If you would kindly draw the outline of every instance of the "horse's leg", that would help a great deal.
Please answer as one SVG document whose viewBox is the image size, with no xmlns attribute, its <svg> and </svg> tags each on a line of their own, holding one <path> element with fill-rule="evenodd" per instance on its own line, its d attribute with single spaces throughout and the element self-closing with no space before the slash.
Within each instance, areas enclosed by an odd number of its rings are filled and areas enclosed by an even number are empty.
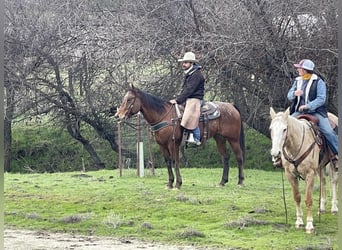
<svg viewBox="0 0 342 250">
<path fill-rule="evenodd" d="M 185 147 L 186 146 L 182 145 L 180 147 L 180 160 L 184 166 L 185 167 L 187 168 L 190 165 L 185 153 Z"/>
<path fill-rule="evenodd" d="M 180 173 L 179 162 L 179 146 L 177 145 L 173 145 L 175 146 L 173 154 L 173 161 L 175 170 L 176 178 L 176 184 L 175 188 L 179 190 L 182 184 L 182 178 Z"/>
<path fill-rule="evenodd" d="M 217 149 L 222 158 L 223 164 L 223 172 L 221 180 L 219 184 L 220 186 L 224 186 L 229 180 L 229 161 L 230 155 L 227 149 L 226 144 L 226 139 L 223 137 L 219 135 L 215 135 L 214 138 L 216 142 Z"/>
<path fill-rule="evenodd" d="M 160 146 L 160 150 L 164 157 L 165 162 L 167 167 L 169 180 L 168 179 L 168 183 L 166 187 L 167 189 L 171 189 L 173 188 L 174 176 L 172 168 L 172 160 L 168 151 L 168 150 L 163 147 Z"/>
<path fill-rule="evenodd" d="M 180 172 L 179 166 L 179 162 L 177 159 L 174 164 L 175 164 L 176 181 L 176 185 L 175 187 L 176 189 L 180 189 L 180 188 L 182 184 L 182 178 Z"/>
<path fill-rule="evenodd" d="M 172 168 L 172 161 L 169 157 L 165 157 L 165 162 L 167 167 L 169 179 L 168 178 L 168 183 L 166 187 L 167 189 L 171 189 L 173 188 L 174 176 Z"/>
<path fill-rule="evenodd" d="M 238 141 L 230 141 L 230 144 L 234 153 L 238 166 L 238 172 L 239 170 L 238 177 L 238 185 L 242 186 L 243 184 L 244 179 L 243 162 L 244 161 L 243 156 L 243 152 Z"/>
<path fill-rule="evenodd" d="M 325 171 L 324 173 L 325 168 L 324 167 L 319 169 L 318 178 L 319 176 L 320 192 L 320 205 L 318 213 L 324 213 L 326 210 L 326 184 Z"/>
<path fill-rule="evenodd" d="M 304 226 L 304 223 L 302 217 L 303 217 L 303 213 L 301 207 L 301 196 L 299 191 L 298 180 L 297 178 L 287 171 L 285 171 L 285 173 L 289 182 L 290 182 L 296 207 L 296 219 L 295 226 L 296 228 L 300 228 Z"/>
<path fill-rule="evenodd" d="M 331 203 L 331 213 L 336 214 L 337 214 L 338 210 L 337 193 L 338 177 L 338 173 L 335 169 L 334 165 L 330 163 L 329 166 L 328 172 L 329 171 L 330 186 L 332 198 Z"/>
<path fill-rule="evenodd" d="M 314 173 L 310 173 L 308 174 L 307 174 L 305 179 L 306 183 L 306 200 L 305 200 L 307 211 L 306 225 L 305 230 L 306 228 L 306 233 L 312 233 L 314 230 L 313 222 L 312 209 L 312 205 L 313 203 L 312 198 L 314 183 L 315 175 Z"/>
</svg>

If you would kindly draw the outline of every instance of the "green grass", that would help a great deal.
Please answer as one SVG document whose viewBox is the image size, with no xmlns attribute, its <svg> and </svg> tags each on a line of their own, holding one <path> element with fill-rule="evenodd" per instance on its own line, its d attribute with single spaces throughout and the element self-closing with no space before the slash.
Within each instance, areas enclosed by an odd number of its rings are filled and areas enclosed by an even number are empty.
<svg viewBox="0 0 342 250">
<path fill-rule="evenodd" d="M 337 216 L 329 213 L 323 214 L 320 221 L 316 211 L 314 217 L 315 233 L 309 236 L 301 229 L 294 229 L 295 215 L 294 203 L 288 182 L 285 182 L 288 225 L 286 224 L 280 171 L 245 170 L 245 187 L 237 187 L 237 168 L 231 168 L 229 183 L 223 188 L 218 186 L 222 170 L 218 168 L 205 169 L 201 168 L 182 169 L 183 185 L 180 190 L 166 190 L 167 172 L 165 168 L 158 168 L 154 177 L 147 169 L 143 178 L 136 177 L 136 170 L 124 170 L 121 178 L 117 169 L 83 173 L 78 172 L 43 174 L 5 174 L 5 203 L 5 226 L 9 227 L 79 233 L 77 234 L 122 237 L 131 237 L 170 244 L 204 246 L 229 249 L 337 249 Z M 318 210 L 318 181 L 314 196 L 314 211 Z M 304 182 L 300 181 L 301 189 L 304 189 Z M 330 210 L 330 203 L 326 208 Z"/>
</svg>

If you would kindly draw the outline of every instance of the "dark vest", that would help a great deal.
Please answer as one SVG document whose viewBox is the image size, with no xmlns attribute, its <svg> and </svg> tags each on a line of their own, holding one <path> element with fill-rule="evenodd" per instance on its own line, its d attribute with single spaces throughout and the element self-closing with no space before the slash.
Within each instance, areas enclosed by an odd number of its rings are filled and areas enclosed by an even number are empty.
<svg viewBox="0 0 342 250">
<path fill-rule="evenodd" d="M 319 78 L 313 81 L 311 86 L 309 90 L 308 98 L 310 102 L 311 101 L 314 100 L 317 96 L 317 87 Z M 316 112 L 323 116 L 323 117 L 327 117 L 327 109 L 325 104 L 322 106 L 317 108 L 314 112 Z M 291 114 L 295 112 L 296 110 L 295 109 L 297 105 L 298 101 L 298 98 L 296 98 L 293 102 L 291 106 L 290 114 L 291 112 Z"/>
</svg>

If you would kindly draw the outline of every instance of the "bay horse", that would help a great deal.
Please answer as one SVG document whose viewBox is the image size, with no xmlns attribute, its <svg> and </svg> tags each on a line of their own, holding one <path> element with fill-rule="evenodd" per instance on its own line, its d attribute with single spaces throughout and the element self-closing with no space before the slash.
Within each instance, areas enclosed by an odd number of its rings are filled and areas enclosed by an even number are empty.
<svg viewBox="0 0 342 250">
<path fill-rule="evenodd" d="M 115 115 L 121 120 L 132 116 L 140 111 L 153 130 L 155 140 L 158 145 L 163 156 L 168 170 L 168 181 L 167 188 L 170 189 L 174 188 L 174 176 L 172 166 L 173 164 L 176 177 L 175 189 L 179 189 L 182 184 L 182 179 L 179 166 L 179 149 L 181 144 L 184 129 L 180 125 L 180 119 L 178 116 L 175 105 L 158 97 L 143 91 L 131 85 Z M 243 185 L 244 175 L 243 168 L 243 164 L 245 148 L 245 142 L 243 126 L 239 110 L 232 103 L 216 102 L 215 103 L 221 113 L 219 118 L 213 120 L 209 120 L 208 124 L 207 137 L 212 137 L 215 139 L 218 151 L 223 159 L 223 174 L 219 185 L 223 186 L 228 182 L 229 168 L 229 161 L 230 155 L 225 142 L 228 141 L 235 155 L 238 166 L 238 185 Z M 199 122 L 199 126 L 201 131 L 201 139 L 203 135 L 203 122 Z M 184 107 L 180 107 L 180 111 L 184 110 Z"/>
<path fill-rule="evenodd" d="M 272 162 L 276 165 L 280 160 L 285 171 L 285 174 L 291 186 L 296 207 L 296 218 L 295 227 L 299 228 L 304 226 L 303 217 L 303 212 L 301 208 L 301 195 L 299 191 L 299 179 L 303 179 L 306 185 L 305 198 L 306 210 L 307 210 L 305 231 L 311 234 L 314 230 L 312 209 L 313 203 L 313 192 L 315 176 L 317 176 L 321 179 L 319 213 L 324 212 L 326 203 L 325 180 L 324 167 L 329 164 L 331 173 L 334 173 L 335 176 L 332 182 L 334 186 L 332 198 L 332 204 L 331 213 L 338 213 L 336 193 L 337 179 L 336 177 L 337 173 L 332 163 L 330 163 L 330 157 L 327 148 L 321 152 L 322 139 L 319 134 L 315 133 L 312 127 L 311 122 L 305 119 L 298 119 L 291 116 L 289 108 L 284 112 L 278 112 L 277 114 L 271 106 L 270 111 L 271 120 L 270 131 L 272 146 L 271 150 Z"/>
</svg>

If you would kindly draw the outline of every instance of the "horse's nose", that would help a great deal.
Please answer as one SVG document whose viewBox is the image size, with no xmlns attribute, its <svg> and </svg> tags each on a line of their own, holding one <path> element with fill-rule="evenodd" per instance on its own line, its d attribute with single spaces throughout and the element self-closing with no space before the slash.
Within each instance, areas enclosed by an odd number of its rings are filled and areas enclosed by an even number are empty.
<svg viewBox="0 0 342 250">
<path fill-rule="evenodd" d="M 272 148 L 271 152 L 270 152 L 273 159 L 276 159 L 281 157 L 281 152 L 278 150 L 273 150 Z"/>
<path fill-rule="evenodd" d="M 120 109 L 121 108 L 117 108 L 117 110 L 115 114 L 114 113 L 114 117 L 119 117 L 121 119 L 120 115 L 121 116 L 122 116 L 121 113 L 122 113 Z"/>
<path fill-rule="evenodd" d="M 126 112 L 125 111 L 120 109 L 121 108 L 118 108 L 116 113 L 115 113 L 114 117 L 121 119 L 119 120 L 124 120 L 126 117 Z"/>
</svg>

